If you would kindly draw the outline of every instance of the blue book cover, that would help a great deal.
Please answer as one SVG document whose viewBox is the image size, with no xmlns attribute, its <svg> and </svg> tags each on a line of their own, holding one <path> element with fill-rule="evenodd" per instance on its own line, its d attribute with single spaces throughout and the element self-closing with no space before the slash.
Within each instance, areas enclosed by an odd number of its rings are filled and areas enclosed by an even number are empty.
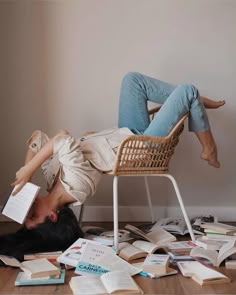
<svg viewBox="0 0 236 295">
<path fill-rule="evenodd" d="M 59 284 L 63 284 L 65 281 L 65 269 L 61 270 L 61 274 L 59 278 L 55 278 L 51 277 L 42 279 L 38 278 L 36 279 L 32 279 L 28 278 L 24 272 L 19 272 L 15 281 L 15 286 L 40 285 L 48 285 Z"/>
<path fill-rule="evenodd" d="M 108 270 L 103 268 L 98 265 L 96 265 L 89 263 L 80 261 L 77 265 L 75 271 L 76 274 L 83 275 L 97 275 L 99 276 L 103 274 L 104 273 L 108 272 Z"/>
</svg>

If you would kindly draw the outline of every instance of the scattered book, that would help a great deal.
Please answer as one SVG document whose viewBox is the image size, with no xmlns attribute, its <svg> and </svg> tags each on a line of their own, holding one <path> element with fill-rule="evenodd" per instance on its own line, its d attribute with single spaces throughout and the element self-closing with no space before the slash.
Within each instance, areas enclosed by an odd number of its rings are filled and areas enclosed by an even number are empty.
<svg viewBox="0 0 236 295">
<path fill-rule="evenodd" d="M 69 284 L 74 294 L 78 295 L 103 294 L 143 294 L 143 292 L 133 279 L 128 273 L 121 271 L 114 271 L 103 274 L 99 277 L 82 276 L 72 277 Z"/>
<path fill-rule="evenodd" d="M 236 260 L 229 260 L 225 262 L 225 268 L 228 269 L 236 269 Z"/>
<path fill-rule="evenodd" d="M 200 258 L 204 258 L 208 260 L 215 266 L 220 266 L 221 263 L 228 257 L 235 253 L 236 253 L 236 237 L 235 239 L 230 241 L 225 244 L 220 248 L 219 252 L 215 250 L 210 250 L 199 247 L 196 247 L 191 250 L 190 255 L 193 257 Z"/>
<path fill-rule="evenodd" d="M 49 260 L 49 261 L 53 261 L 57 259 L 63 252 L 61 251 L 54 251 L 52 252 L 42 252 L 29 254 L 25 254 L 24 256 L 24 260 L 32 260 L 36 259 L 45 258 Z"/>
<path fill-rule="evenodd" d="M 28 277 L 32 279 L 50 276 L 58 276 L 62 273 L 60 273 L 60 269 L 46 259 L 45 258 L 33 260 L 28 261 L 20 262 L 16 259 L 15 258 L 3 255 L 0 255 L 0 259 L 2 260 L 4 264 L 8 266 L 17 267 L 21 268 Z"/>
<path fill-rule="evenodd" d="M 98 244 L 94 244 L 88 243 L 77 265 L 76 269 L 76 273 L 81 274 L 93 274 L 100 275 L 109 271 L 125 271 L 132 276 L 140 272 L 141 270 L 126 261 L 118 256 L 112 248 L 102 245 Z M 95 269 L 89 269 L 93 267 Z M 106 250 L 103 249 L 106 248 Z"/>
<path fill-rule="evenodd" d="M 168 218 L 164 218 L 159 220 L 152 226 L 151 230 L 155 230 L 155 229 L 160 227 L 165 230 L 175 235 L 185 235 L 189 233 L 185 220 L 181 217 L 172 217 Z M 194 234 L 204 234 L 198 229 L 194 228 L 194 225 L 192 224 L 197 221 L 194 218 L 194 222 L 193 221 L 191 222 Z"/>
<path fill-rule="evenodd" d="M 236 226 L 234 226 L 222 223 L 216 222 L 212 223 L 206 223 L 201 225 L 201 226 L 204 230 L 205 231 L 209 232 L 222 234 L 227 235 L 232 235 L 236 234 Z"/>
<path fill-rule="evenodd" d="M 132 225 L 128 224 L 124 227 L 129 231 L 136 237 L 140 238 L 149 242 L 154 243 L 159 245 L 163 245 L 169 242 L 175 241 L 176 239 L 176 237 L 170 233 L 163 229 L 159 227 L 157 227 L 151 231 L 147 233 L 146 233 L 140 229 Z"/>
<path fill-rule="evenodd" d="M 196 246 L 195 242 L 189 241 L 176 241 L 174 242 L 168 243 L 165 245 L 167 250 L 171 251 L 175 251 L 176 253 L 179 252 L 190 252 L 192 248 Z"/>
<path fill-rule="evenodd" d="M 204 238 L 202 237 L 197 239 L 196 238 L 195 243 L 196 245 L 205 249 L 214 250 L 220 250 L 221 247 L 227 243 L 227 241 L 223 240 L 202 239 Z"/>
<path fill-rule="evenodd" d="M 215 270 L 208 267 L 197 261 L 182 261 L 177 263 L 178 266 L 182 274 L 186 277 L 190 277 L 196 282 L 201 285 L 221 284 L 230 282 L 230 278 L 229 278 L 223 274 Z"/>
<path fill-rule="evenodd" d="M 169 255 L 157 254 L 149 254 L 144 261 L 143 264 L 142 270 L 145 272 L 149 273 L 153 273 L 155 275 L 161 274 L 165 274 L 167 271 L 167 270 L 169 263 Z"/>
<path fill-rule="evenodd" d="M 167 252 L 164 250 L 164 246 L 158 245 L 147 241 L 141 240 L 136 240 L 131 244 L 127 242 L 119 243 L 118 248 L 118 255 L 122 258 L 128 261 L 129 261 L 145 257 L 149 254 L 156 252 L 158 250 L 163 250 L 160 252 Z"/>
<path fill-rule="evenodd" d="M 83 233 L 84 232 L 86 240 L 87 239 L 92 240 L 107 246 L 113 246 L 114 240 L 114 232 L 112 231 L 108 231 L 105 229 L 101 227 L 95 226 L 86 226 L 82 228 Z M 118 232 L 118 241 L 121 242 L 127 241 L 131 239 L 130 236 L 130 232 L 124 229 L 119 229 Z"/>
<path fill-rule="evenodd" d="M 104 273 L 108 272 L 108 269 L 102 267 L 96 263 L 97 259 L 102 256 L 108 255 L 110 257 L 114 255 L 115 255 L 115 253 L 112 248 L 100 244 L 88 243 L 87 243 L 76 267 L 75 272 L 76 274 L 83 275 L 100 275 Z"/>
<path fill-rule="evenodd" d="M 61 270 L 60 276 L 58 277 L 51 277 L 51 276 L 43 278 L 36 278 L 32 279 L 24 272 L 19 272 L 15 281 L 15 286 L 21 286 L 40 285 L 49 285 L 60 284 L 64 284 L 65 280 L 65 270 Z"/>
<path fill-rule="evenodd" d="M 28 182 L 27 182 L 21 190 L 22 191 L 18 192 L 15 196 L 12 196 L 12 193 L 15 191 L 16 187 L 13 190 L 2 210 L 2 214 L 21 224 L 23 224 L 34 201 L 40 189 L 40 187 L 32 183 Z"/>
<path fill-rule="evenodd" d="M 76 267 L 87 244 L 89 243 L 93 243 L 97 244 L 96 242 L 89 240 L 81 238 L 80 238 L 77 240 L 67 249 L 59 256 L 57 257 L 57 261 L 60 263 L 67 265 L 67 266 Z"/>
<path fill-rule="evenodd" d="M 178 271 L 168 266 L 166 270 L 166 272 L 157 274 L 155 273 L 144 271 L 143 270 L 137 274 L 145 277 L 153 278 L 151 279 L 156 279 L 167 276 L 173 275 L 178 273 Z M 133 266 L 143 269 L 143 262 L 136 262 L 132 264 Z"/>
</svg>

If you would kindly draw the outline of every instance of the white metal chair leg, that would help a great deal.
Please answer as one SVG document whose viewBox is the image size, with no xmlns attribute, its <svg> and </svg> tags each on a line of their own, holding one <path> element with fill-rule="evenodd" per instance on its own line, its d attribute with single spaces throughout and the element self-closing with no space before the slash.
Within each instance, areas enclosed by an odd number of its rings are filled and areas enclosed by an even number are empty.
<svg viewBox="0 0 236 295">
<path fill-rule="evenodd" d="M 148 182 L 148 177 L 146 176 L 144 176 L 145 185 L 147 198 L 149 208 L 151 217 L 151 221 L 153 224 L 155 220 L 154 219 L 153 205 L 152 204 L 151 196 Z"/>
<path fill-rule="evenodd" d="M 117 254 L 118 251 L 118 240 L 119 236 L 118 229 L 118 176 L 114 176 L 113 181 L 113 222 L 114 240 L 114 249 Z"/>
<path fill-rule="evenodd" d="M 195 241 L 195 237 L 193 232 L 192 227 L 187 214 L 185 208 L 177 183 L 174 177 L 170 174 L 164 174 L 162 175 L 170 179 L 173 185 L 179 202 L 184 218 L 191 237 L 192 241 Z"/>
</svg>

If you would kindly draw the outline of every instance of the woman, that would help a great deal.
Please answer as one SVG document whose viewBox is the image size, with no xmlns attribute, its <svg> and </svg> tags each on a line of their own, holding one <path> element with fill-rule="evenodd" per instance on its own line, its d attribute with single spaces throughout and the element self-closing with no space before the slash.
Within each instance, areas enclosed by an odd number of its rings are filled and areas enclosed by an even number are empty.
<svg viewBox="0 0 236 295">
<path fill-rule="evenodd" d="M 150 136 L 158 136 L 162 137 L 167 135 L 184 114 L 189 113 L 189 130 L 195 133 L 203 148 L 201 157 L 214 167 L 219 168 L 220 164 L 217 158 L 217 148 L 209 124 L 205 108 L 217 108 L 225 104 L 224 100 L 216 102 L 200 96 L 198 91 L 193 85 L 185 85 L 175 86 L 138 73 L 128 73 L 123 79 L 121 87 L 119 111 L 119 128 L 111 129 L 85 136 L 77 140 L 66 131 L 61 131 L 51 139 L 45 134 L 40 131 L 35 131 L 29 140 L 25 164 L 16 174 L 16 178 L 12 185 L 17 186 L 15 193 L 19 192 L 26 182 L 30 180 L 37 169 L 41 166 L 46 179 L 49 193 L 45 196 L 38 196 L 26 220 L 26 227 L 32 228 L 43 222 L 47 217 L 52 221 L 57 221 L 57 210 L 67 204 L 72 203 L 76 205 L 82 204 L 87 197 L 94 194 L 102 173 L 111 170 L 115 159 L 115 153 L 121 141 L 131 134 L 142 134 Z M 162 105 L 160 110 L 154 119 L 150 122 L 147 106 L 149 100 Z"/>
</svg>

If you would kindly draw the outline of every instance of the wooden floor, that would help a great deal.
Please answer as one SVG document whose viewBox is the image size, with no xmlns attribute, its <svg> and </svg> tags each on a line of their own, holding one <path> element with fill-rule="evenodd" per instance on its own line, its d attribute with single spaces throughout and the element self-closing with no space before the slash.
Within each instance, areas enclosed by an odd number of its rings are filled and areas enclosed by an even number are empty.
<svg viewBox="0 0 236 295">
<path fill-rule="evenodd" d="M 180 273 L 172 276 L 156 279 L 146 278 L 136 275 L 134 278 L 145 294 L 176 294 L 180 295 L 205 294 L 236 294 L 236 270 L 227 270 L 221 266 L 220 271 L 230 277 L 232 281 L 231 283 L 225 284 L 202 287 L 191 279 L 183 277 Z M 66 270 L 66 281 L 64 285 L 37 286 L 17 287 L 14 286 L 14 282 L 19 270 L 11 267 L 0 267 L 0 295 L 19 294 L 49 294 L 62 295 L 72 294 L 69 284 L 70 278 L 75 275 L 73 270 Z M 0 223 L 0 234 L 13 231 L 16 229 L 16 225 L 8 223 Z M 104 227 L 110 228 L 110 225 L 107 227 L 103 224 Z"/>
</svg>

